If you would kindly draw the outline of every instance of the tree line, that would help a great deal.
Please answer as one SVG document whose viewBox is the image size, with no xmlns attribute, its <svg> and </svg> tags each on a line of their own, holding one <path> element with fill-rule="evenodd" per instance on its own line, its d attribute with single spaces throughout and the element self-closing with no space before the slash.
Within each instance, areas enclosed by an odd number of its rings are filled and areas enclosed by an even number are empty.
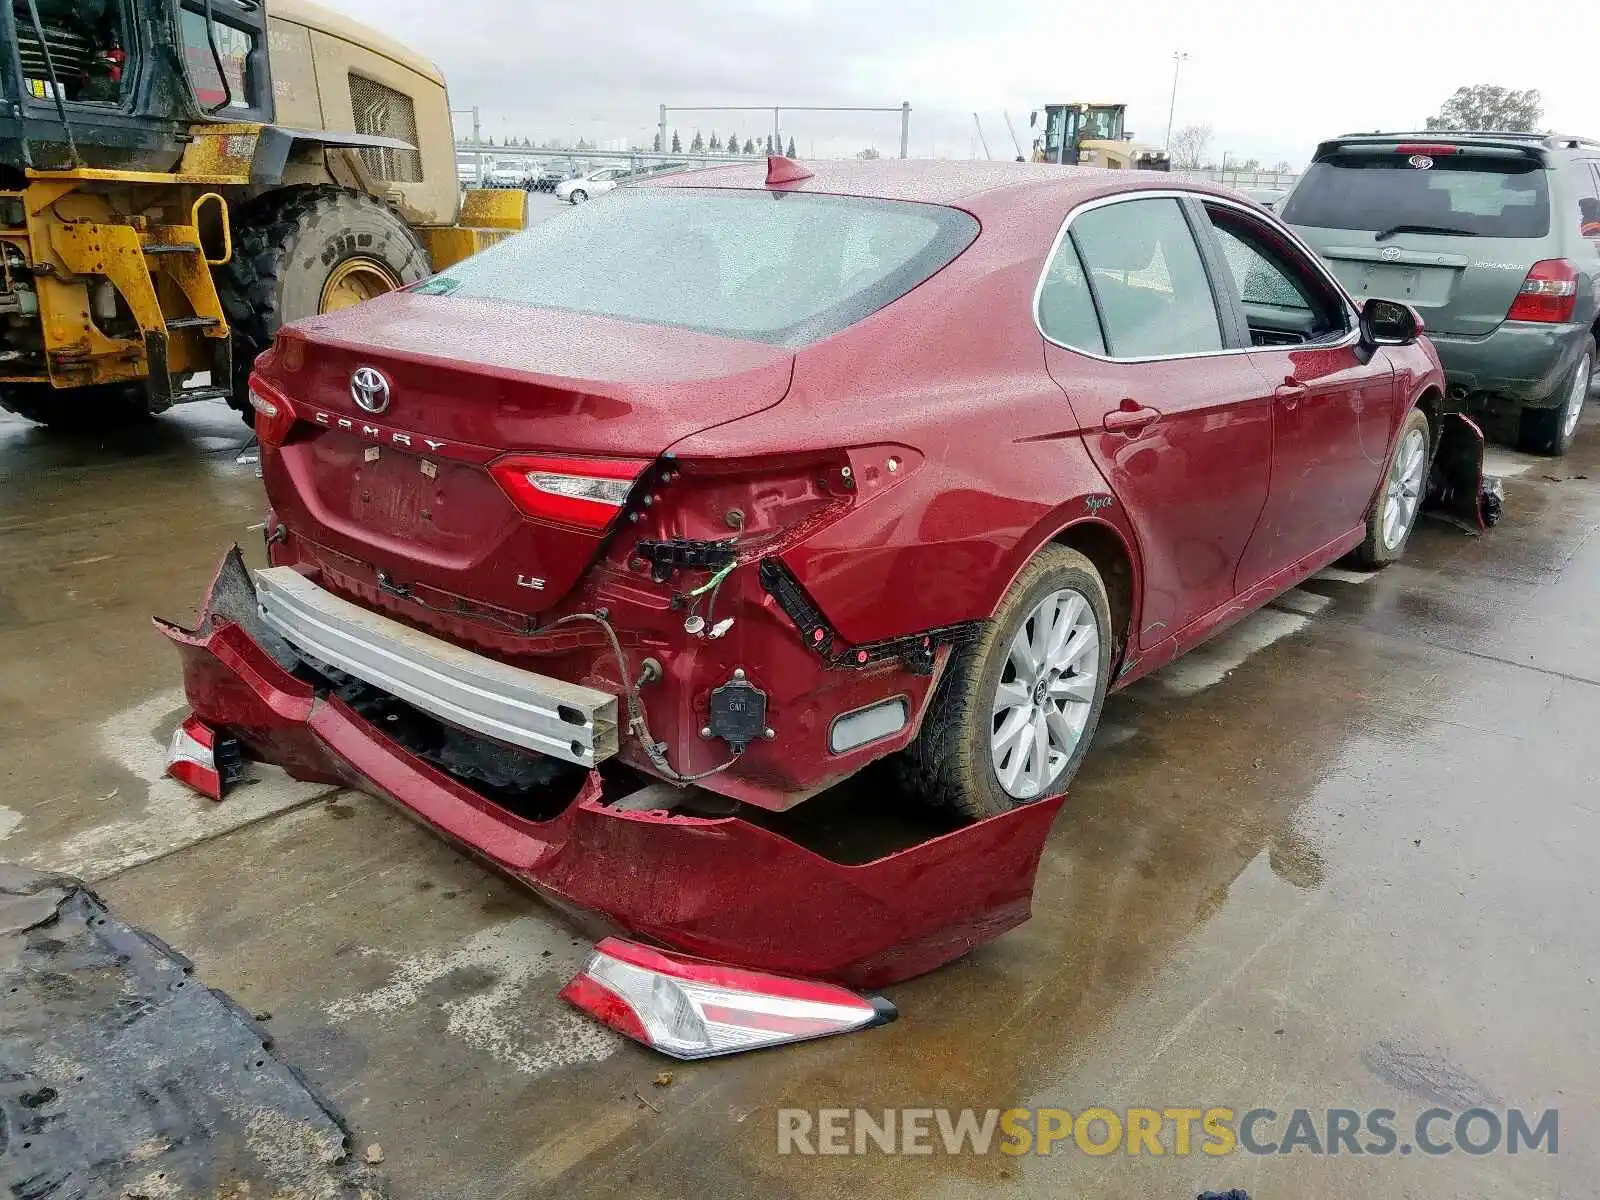
<svg viewBox="0 0 1600 1200">
<path fill-rule="evenodd" d="M 765 135 L 764 146 L 752 138 L 746 138 L 741 142 L 737 134 L 730 132 L 725 140 L 715 131 L 711 132 L 709 140 L 703 137 L 699 129 L 695 131 L 686 151 L 691 154 L 701 154 L 754 155 L 760 153 L 768 155 L 782 153 L 791 158 L 796 157 L 796 146 L 792 134 L 788 140 L 786 150 L 779 141 L 775 144 L 772 134 Z M 685 152 L 679 130 L 673 129 L 669 145 L 664 150 L 659 132 L 653 137 L 651 151 L 658 153 L 671 153 L 676 154 Z"/>
<path fill-rule="evenodd" d="M 750 137 L 741 142 L 736 133 L 730 133 L 725 140 L 713 130 L 708 142 L 697 129 L 686 151 L 691 154 L 766 155 L 782 153 L 791 158 L 797 157 L 795 140 L 791 134 L 784 149 L 780 141 L 776 150 L 773 135 L 767 134 L 762 144 Z M 498 144 L 503 147 L 563 151 L 585 151 L 598 149 L 598 144 L 580 137 L 574 144 L 553 138 L 537 143 L 525 136 L 504 138 Z M 668 148 L 664 152 L 659 131 L 652 139 L 651 152 L 680 154 L 685 152 L 679 131 L 673 130 Z M 469 137 L 459 136 L 455 139 L 458 147 L 470 148 L 474 145 Z M 491 148 L 497 145 L 495 138 L 489 135 L 481 145 Z M 631 151 L 644 152 L 643 146 L 632 146 Z"/>
</svg>

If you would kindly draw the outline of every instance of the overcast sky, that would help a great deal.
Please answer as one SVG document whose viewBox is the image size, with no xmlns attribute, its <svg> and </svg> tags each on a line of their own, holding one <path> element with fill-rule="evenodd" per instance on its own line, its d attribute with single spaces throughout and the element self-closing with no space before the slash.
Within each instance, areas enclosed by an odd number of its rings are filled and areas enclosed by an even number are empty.
<svg viewBox="0 0 1600 1200">
<path fill-rule="evenodd" d="M 1302 164 L 1317 138 L 1358 129 L 1418 127 L 1459 85 L 1477 83 L 1541 88 L 1548 127 L 1600 135 L 1600 99 L 1589 68 L 1600 27 L 1591 5 L 1547 0 L 1475 8 L 1426 0 L 1377 7 L 1302 5 L 1283 0 L 1236 0 L 1232 5 L 1171 0 L 1123 0 L 1094 4 L 1050 4 L 1032 0 L 901 0 L 450 0 L 323 0 L 413 46 L 444 69 L 455 106 L 481 106 L 485 135 L 650 140 L 659 104 L 912 104 L 911 153 L 965 158 L 975 147 L 972 113 L 977 112 L 996 158 L 1014 154 L 1002 117 L 1007 110 L 1026 144 L 1028 111 L 1054 100 L 1126 101 L 1131 131 L 1157 145 L 1165 140 L 1175 50 L 1184 50 L 1175 123 L 1213 126 L 1212 154 Z M 782 123 L 801 153 L 849 153 L 871 143 L 887 155 L 899 150 L 896 114 L 817 115 L 795 113 Z M 770 128 L 770 116 L 744 113 L 673 116 L 686 144 L 694 128 L 757 135 Z"/>
</svg>

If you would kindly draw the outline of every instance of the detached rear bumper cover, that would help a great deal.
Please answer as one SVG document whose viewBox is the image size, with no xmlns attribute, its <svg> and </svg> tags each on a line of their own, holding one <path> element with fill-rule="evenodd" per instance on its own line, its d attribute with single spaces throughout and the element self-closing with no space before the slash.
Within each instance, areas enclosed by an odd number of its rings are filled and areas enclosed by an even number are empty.
<svg viewBox="0 0 1600 1200">
<path fill-rule="evenodd" d="M 187 696 L 196 716 L 239 736 L 256 755 L 298 778 L 340 783 L 389 799 L 578 917 L 599 917 L 599 930 L 617 929 L 683 952 L 756 969 L 834 980 L 854 987 L 878 987 L 937 968 L 1026 920 L 1038 861 L 1061 797 L 1049 798 L 863 865 L 841 865 L 739 818 L 704 819 L 659 812 L 618 812 L 601 804 L 600 778 L 592 772 L 577 799 L 552 821 L 534 822 L 513 815 L 405 750 L 335 697 L 323 697 L 291 673 L 294 653 L 263 620 L 237 548 L 224 560 L 194 631 L 157 620 L 157 627 L 181 650 Z"/>
</svg>

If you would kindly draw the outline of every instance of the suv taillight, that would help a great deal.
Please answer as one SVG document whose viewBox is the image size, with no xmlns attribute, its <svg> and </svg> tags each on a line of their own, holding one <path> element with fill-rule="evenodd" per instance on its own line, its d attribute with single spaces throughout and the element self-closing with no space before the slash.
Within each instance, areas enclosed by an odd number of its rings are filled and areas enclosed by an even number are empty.
<svg viewBox="0 0 1600 1200">
<path fill-rule="evenodd" d="M 1536 262 L 1526 276 L 1507 314 L 1506 320 L 1549 323 L 1570 322 L 1575 308 L 1578 272 L 1574 263 L 1564 259 L 1553 259 Z"/>
</svg>

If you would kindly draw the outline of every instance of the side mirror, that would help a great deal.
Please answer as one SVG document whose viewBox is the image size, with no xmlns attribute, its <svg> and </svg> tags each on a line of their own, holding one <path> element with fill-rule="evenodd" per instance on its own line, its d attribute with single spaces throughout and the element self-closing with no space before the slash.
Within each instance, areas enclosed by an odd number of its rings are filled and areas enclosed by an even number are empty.
<svg viewBox="0 0 1600 1200">
<path fill-rule="evenodd" d="M 1362 307 L 1360 315 L 1360 332 L 1363 341 L 1371 346 L 1396 346 L 1413 344 L 1419 337 L 1423 328 L 1421 318 L 1409 305 L 1389 300 L 1369 299 Z"/>
</svg>

